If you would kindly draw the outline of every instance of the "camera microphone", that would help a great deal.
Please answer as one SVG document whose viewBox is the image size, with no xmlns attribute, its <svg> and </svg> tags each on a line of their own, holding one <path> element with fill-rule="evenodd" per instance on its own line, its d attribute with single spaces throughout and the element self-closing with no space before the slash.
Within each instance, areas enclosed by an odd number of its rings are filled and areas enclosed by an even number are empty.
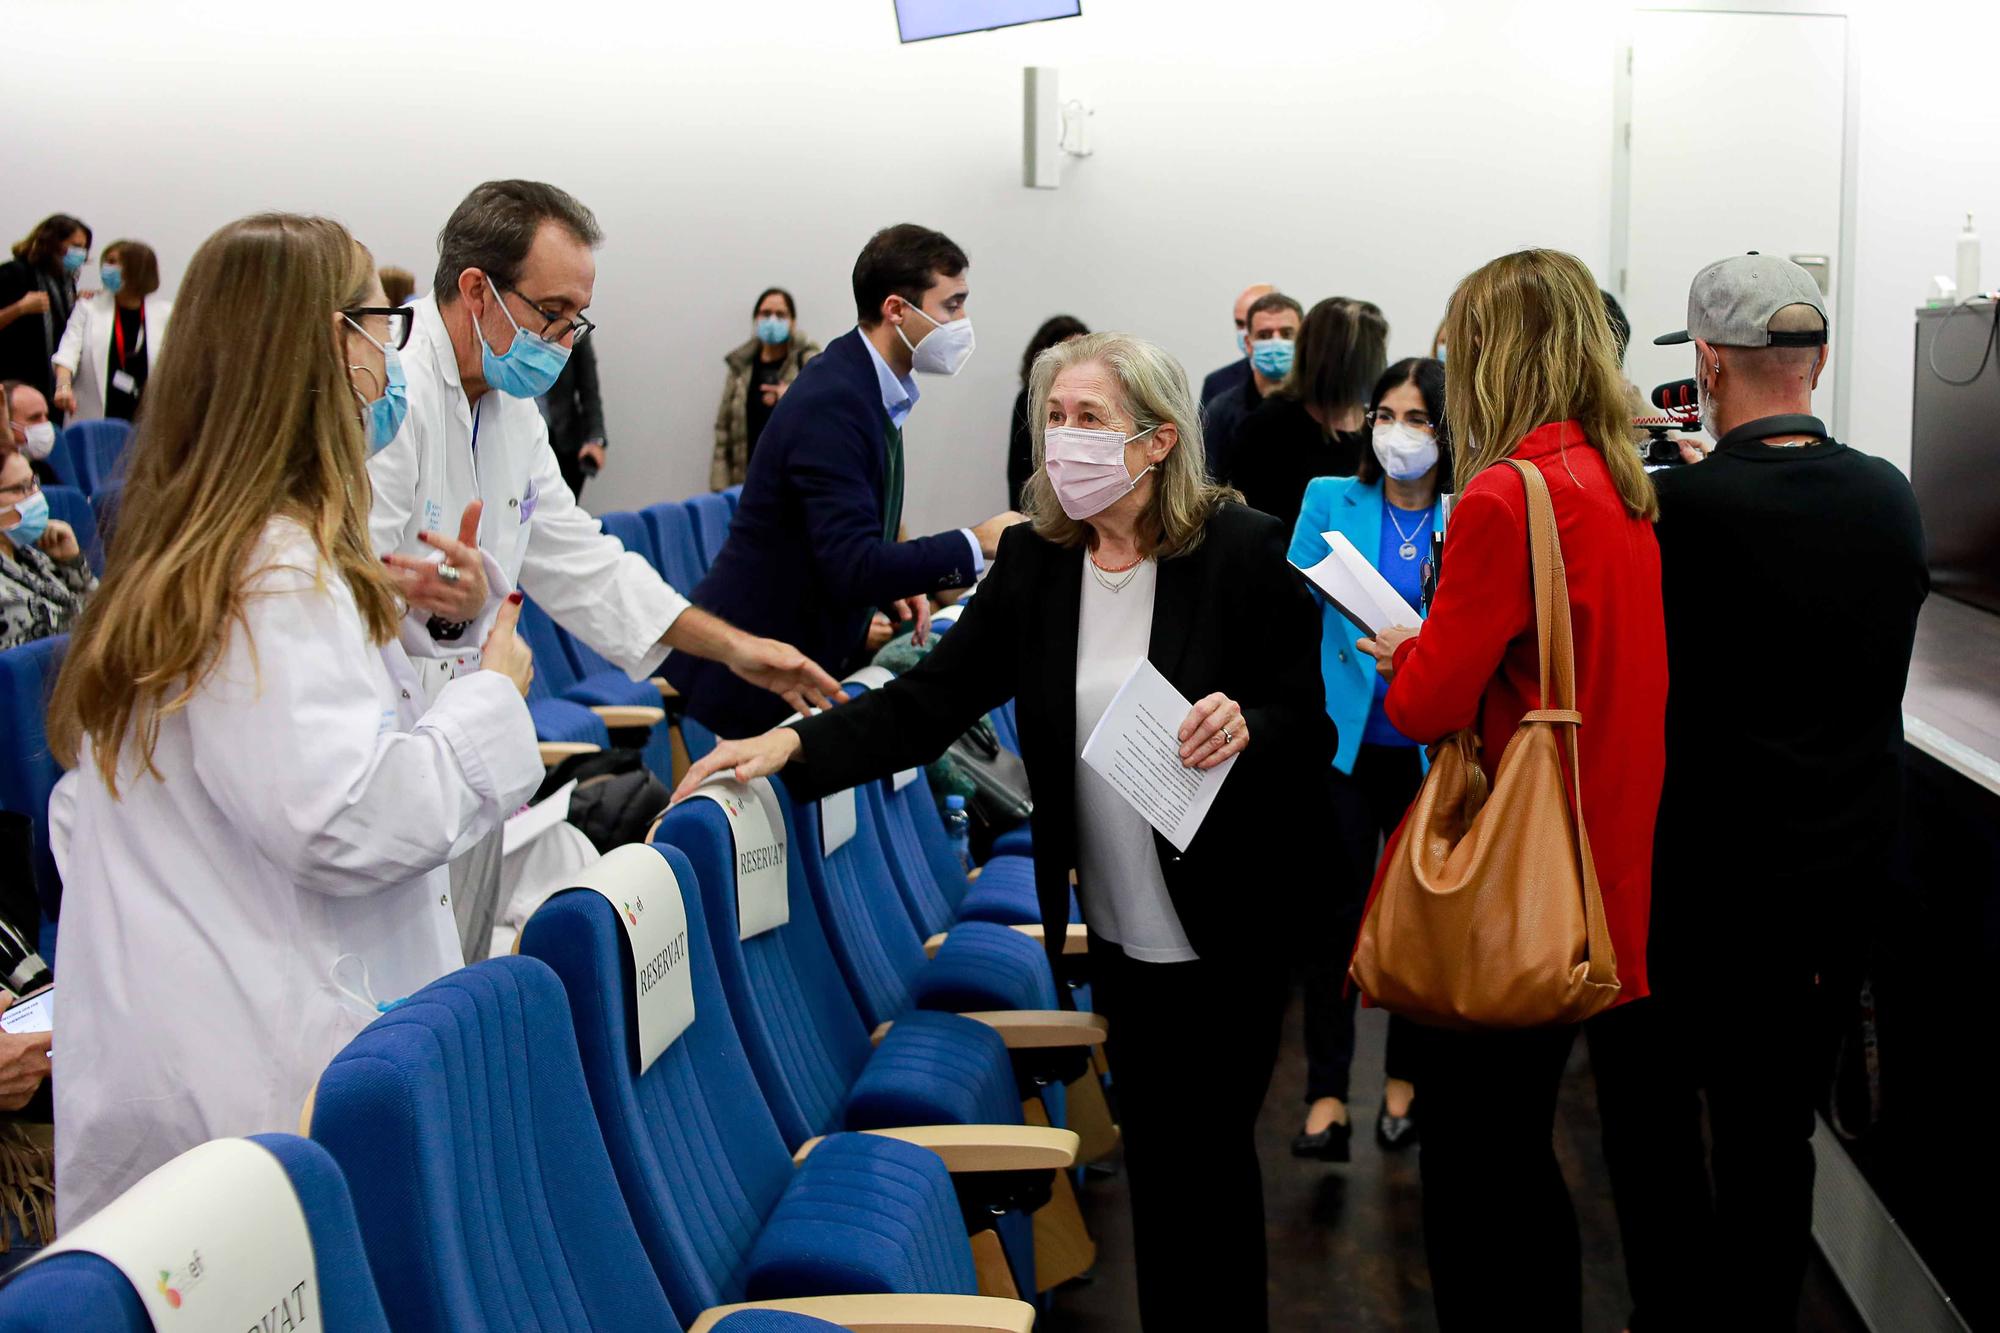
<svg viewBox="0 0 2000 1333">
<path fill-rule="evenodd" d="M 1651 393 L 1651 403 L 1671 415 L 1692 409 L 1698 410 L 1698 392 L 1695 380 L 1687 378 L 1656 386 Z"/>
</svg>

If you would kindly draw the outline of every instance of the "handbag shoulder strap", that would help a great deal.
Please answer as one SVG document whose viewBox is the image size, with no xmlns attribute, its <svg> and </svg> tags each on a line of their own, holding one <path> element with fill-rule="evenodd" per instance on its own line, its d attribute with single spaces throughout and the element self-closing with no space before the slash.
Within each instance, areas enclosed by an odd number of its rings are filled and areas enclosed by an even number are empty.
<svg viewBox="0 0 2000 1333">
<path fill-rule="evenodd" d="M 1512 458 L 1504 460 L 1520 474 L 1527 500 L 1531 571 L 1534 584 L 1538 645 L 1541 708 L 1527 713 L 1522 721 L 1557 723 L 1569 765 L 1570 799 L 1580 863 L 1586 919 L 1587 974 L 1592 983 L 1607 984 L 1615 979 L 1614 959 L 1602 897 L 1582 811 L 1580 759 L 1577 732 L 1583 720 L 1577 705 L 1572 618 L 1560 539 L 1547 483 L 1538 466 Z"/>
</svg>

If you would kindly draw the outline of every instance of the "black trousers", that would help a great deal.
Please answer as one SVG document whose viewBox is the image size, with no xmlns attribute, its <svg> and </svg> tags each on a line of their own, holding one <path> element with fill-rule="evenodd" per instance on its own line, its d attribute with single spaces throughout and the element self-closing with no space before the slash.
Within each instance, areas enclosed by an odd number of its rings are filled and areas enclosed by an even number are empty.
<svg viewBox="0 0 2000 1333">
<path fill-rule="evenodd" d="M 1307 1062 L 1306 1102 L 1332 1098 L 1348 1101 L 1359 990 L 1346 984 L 1348 966 L 1383 842 L 1400 822 L 1421 783 L 1423 773 L 1419 748 L 1361 745 L 1351 774 L 1332 773 L 1335 821 L 1330 882 L 1308 893 L 1311 917 L 1303 934 L 1304 1027 Z M 1384 1064 L 1386 1076 L 1416 1082 L 1424 1029 L 1403 1018 L 1391 1016 Z"/>
<path fill-rule="evenodd" d="M 1158 965 L 1131 960 L 1114 946 L 1091 940 L 1093 1004 L 1111 1024 L 1107 1048 L 1119 1117 L 1132 1211 L 1141 1325 L 1158 1333 L 1180 1329 L 1265 1330 L 1268 1326 L 1265 1217 L 1254 1129 L 1276 1057 L 1286 991 L 1282 968 L 1225 969 L 1206 960 Z"/>
<path fill-rule="evenodd" d="M 1701 901 L 1734 903 L 1737 928 L 1720 937 L 1710 921 L 1678 920 L 1672 898 L 1661 911 L 1660 888 L 1676 898 L 1692 892 L 1685 880 L 1656 885 L 1655 933 L 1649 953 L 1655 997 L 1612 1012 L 1641 1020 L 1609 1066 L 1593 1043 L 1609 1161 L 1634 1298 L 1633 1333 L 1682 1328 L 1792 1329 L 1809 1260 L 1814 1161 L 1810 1144 L 1817 1109 L 1830 1084 L 1842 1025 L 1853 1017 L 1862 972 L 1853 883 L 1833 873 L 1731 875 L 1726 872 L 1701 886 Z M 1614 1152 L 1614 1136 L 1642 1143 L 1643 1152 L 1623 1143 Z M 1747 939 L 1761 942 L 1753 952 L 1737 948 Z"/>
</svg>

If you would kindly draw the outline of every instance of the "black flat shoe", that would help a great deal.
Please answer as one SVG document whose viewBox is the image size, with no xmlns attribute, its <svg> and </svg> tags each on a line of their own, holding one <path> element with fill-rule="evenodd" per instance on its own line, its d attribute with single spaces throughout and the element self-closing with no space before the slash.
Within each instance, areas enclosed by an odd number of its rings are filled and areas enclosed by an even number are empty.
<svg viewBox="0 0 2000 1333">
<path fill-rule="evenodd" d="M 1351 1126 L 1346 1123 L 1336 1123 L 1318 1134 L 1299 1133 L 1293 1141 L 1291 1151 L 1295 1157 L 1341 1163 L 1350 1161 Z"/>
<path fill-rule="evenodd" d="M 1388 1112 L 1385 1102 L 1378 1116 L 1375 1135 L 1378 1145 L 1387 1151 L 1398 1151 L 1408 1148 L 1417 1142 L 1419 1135 L 1412 1102 L 1405 1115 L 1397 1116 Z"/>
</svg>

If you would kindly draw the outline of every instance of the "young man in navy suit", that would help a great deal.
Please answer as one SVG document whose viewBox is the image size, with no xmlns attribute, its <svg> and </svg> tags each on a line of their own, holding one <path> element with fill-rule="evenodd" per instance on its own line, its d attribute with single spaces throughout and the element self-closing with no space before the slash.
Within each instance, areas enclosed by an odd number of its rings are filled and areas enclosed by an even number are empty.
<svg viewBox="0 0 2000 1333">
<path fill-rule="evenodd" d="M 928 632 L 928 594 L 971 585 L 993 555 L 1002 531 L 1022 516 L 1006 511 L 977 526 L 900 542 L 905 476 L 903 428 L 920 395 L 912 372 L 955 376 L 973 350 L 964 252 L 940 232 L 905 223 L 876 233 L 857 259 L 852 279 L 859 324 L 807 364 L 774 411 L 754 451 L 727 542 L 692 597 L 695 604 L 753 633 L 780 636 L 838 676 L 861 648 L 877 607 L 915 621 L 919 637 Z M 666 676 L 685 697 L 688 714 L 725 738 L 755 735 L 785 718 L 786 705 L 706 662 L 678 654 L 667 659 Z"/>
</svg>

